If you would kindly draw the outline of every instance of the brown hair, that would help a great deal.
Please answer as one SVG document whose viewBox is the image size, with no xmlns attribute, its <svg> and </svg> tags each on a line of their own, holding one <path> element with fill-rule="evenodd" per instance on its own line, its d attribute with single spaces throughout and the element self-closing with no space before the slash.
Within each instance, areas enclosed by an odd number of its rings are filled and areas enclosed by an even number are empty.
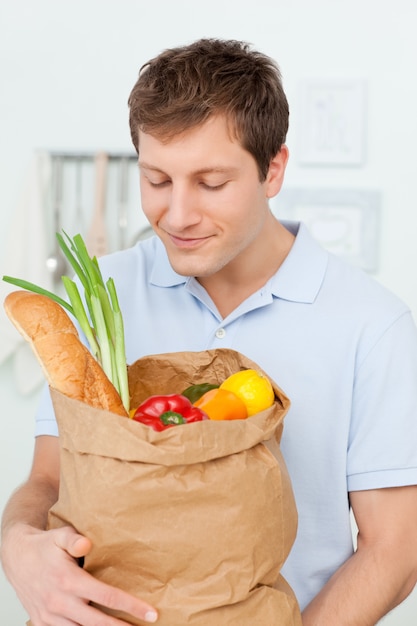
<svg viewBox="0 0 417 626">
<path fill-rule="evenodd" d="M 233 40 L 201 39 L 187 46 L 168 49 L 144 65 L 139 72 L 139 77 L 129 97 L 128 104 L 130 109 L 129 124 L 133 143 L 138 153 L 138 130 L 166 140 L 204 122 L 212 115 L 225 114 L 238 141 L 256 159 L 261 181 L 266 178 L 271 159 L 276 155 L 285 141 L 288 128 L 288 104 L 282 85 L 280 70 L 273 60 L 260 52 L 251 50 L 247 43 Z"/>
</svg>

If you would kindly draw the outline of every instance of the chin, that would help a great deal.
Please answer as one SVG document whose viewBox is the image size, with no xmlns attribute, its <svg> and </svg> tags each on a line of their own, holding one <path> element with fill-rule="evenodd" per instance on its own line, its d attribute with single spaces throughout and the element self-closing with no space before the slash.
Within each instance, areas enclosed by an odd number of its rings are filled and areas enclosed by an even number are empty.
<svg viewBox="0 0 417 626">
<path fill-rule="evenodd" d="M 171 266 L 176 273 L 182 276 L 187 277 L 203 278 L 212 275 L 213 272 L 210 271 L 206 268 L 202 269 L 199 265 L 197 268 L 195 264 L 177 264 L 171 263 Z"/>
<path fill-rule="evenodd" d="M 172 256 L 168 256 L 170 264 L 174 271 L 181 276 L 201 278 L 212 275 L 217 270 L 209 267 L 206 260 L 184 259 L 178 259 Z"/>
</svg>

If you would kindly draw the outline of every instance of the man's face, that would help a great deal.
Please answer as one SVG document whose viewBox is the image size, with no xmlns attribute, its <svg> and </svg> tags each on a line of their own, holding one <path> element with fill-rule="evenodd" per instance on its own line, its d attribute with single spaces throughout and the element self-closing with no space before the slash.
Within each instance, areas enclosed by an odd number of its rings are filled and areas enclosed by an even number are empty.
<svg viewBox="0 0 417 626">
<path fill-rule="evenodd" d="M 188 131 L 165 143 L 147 133 L 139 132 L 139 159 L 142 208 L 152 227 L 164 243 L 171 265 L 177 273 L 187 276 L 206 277 L 238 267 L 249 251 L 253 254 L 258 246 L 262 247 L 262 238 L 270 218 L 268 198 L 277 192 L 271 192 L 271 183 L 267 180 L 261 183 L 255 159 L 231 136 L 225 117 L 212 117 L 204 124 Z"/>
</svg>

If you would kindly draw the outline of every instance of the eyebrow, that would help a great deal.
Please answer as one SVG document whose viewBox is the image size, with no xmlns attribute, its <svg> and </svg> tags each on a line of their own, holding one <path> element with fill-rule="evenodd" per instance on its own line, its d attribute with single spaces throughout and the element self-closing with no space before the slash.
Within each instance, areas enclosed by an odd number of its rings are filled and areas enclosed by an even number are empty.
<svg viewBox="0 0 417 626">
<path fill-rule="evenodd" d="M 191 172 L 192 175 L 196 176 L 204 174 L 217 173 L 222 173 L 231 174 L 237 171 L 237 168 L 231 167 L 220 166 L 212 166 L 208 167 L 200 168 Z M 139 168 L 142 168 L 165 174 L 166 172 L 155 166 L 139 160 L 138 162 Z"/>
</svg>

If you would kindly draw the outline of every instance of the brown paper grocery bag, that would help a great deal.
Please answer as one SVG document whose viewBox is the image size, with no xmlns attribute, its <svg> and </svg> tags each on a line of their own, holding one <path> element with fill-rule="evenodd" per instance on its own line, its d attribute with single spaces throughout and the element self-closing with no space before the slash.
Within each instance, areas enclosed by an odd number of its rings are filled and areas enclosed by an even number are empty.
<svg viewBox="0 0 417 626">
<path fill-rule="evenodd" d="M 226 421 L 206 421 L 178 426 L 159 432 L 134 421 L 90 407 L 51 390 L 59 427 L 61 450 L 61 476 L 59 500 L 50 512 L 50 528 L 68 524 L 92 540 L 93 548 L 85 560 L 85 569 L 99 579 L 146 600 L 159 610 L 159 626 L 197 625 L 202 626 L 301 626 L 301 619 L 295 595 L 279 573 L 296 536 L 297 515 L 289 477 L 279 449 L 283 420 L 290 401 L 272 380 L 276 396 L 274 406 L 246 420 Z M 178 393 L 191 384 L 202 382 L 221 383 L 228 375 L 245 368 L 261 369 L 243 355 L 231 350 L 211 350 L 149 356 L 128 367 L 133 408 L 151 394 Z M 119 613 L 111 612 L 130 624 L 145 624 L 141 620 Z M 276 447 L 273 455 L 267 446 Z"/>
</svg>

